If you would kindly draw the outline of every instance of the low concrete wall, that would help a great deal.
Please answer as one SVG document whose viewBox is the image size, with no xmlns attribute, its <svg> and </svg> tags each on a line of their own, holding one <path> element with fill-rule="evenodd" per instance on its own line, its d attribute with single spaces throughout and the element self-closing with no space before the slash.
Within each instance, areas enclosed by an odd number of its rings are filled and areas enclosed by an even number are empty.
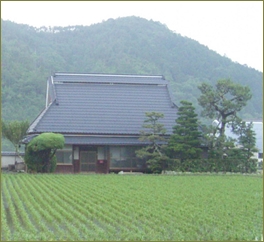
<svg viewBox="0 0 264 242">
<path fill-rule="evenodd" d="M 1 152 L 1 168 L 8 168 L 8 165 L 15 165 L 15 162 L 19 163 L 23 162 L 20 157 L 19 157 L 14 153 L 16 152 Z M 23 154 L 19 154 L 23 157 L 25 155 Z"/>
</svg>

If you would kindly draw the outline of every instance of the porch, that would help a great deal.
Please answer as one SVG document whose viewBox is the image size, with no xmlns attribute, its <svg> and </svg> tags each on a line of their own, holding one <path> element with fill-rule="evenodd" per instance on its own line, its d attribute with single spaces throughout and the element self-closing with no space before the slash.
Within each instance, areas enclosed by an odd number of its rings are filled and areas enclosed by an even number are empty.
<svg viewBox="0 0 264 242">
<path fill-rule="evenodd" d="M 102 146 L 90 145 L 66 145 L 64 149 L 58 150 L 56 154 L 57 158 L 57 162 L 56 173 L 84 173 L 82 172 L 93 173 L 106 174 L 110 172 L 117 172 L 121 171 L 128 172 L 143 172 L 147 171 L 147 166 L 145 161 L 137 158 L 135 151 L 141 148 L 140 146 L 114 146 L 106 145 Z"/>
</svg>

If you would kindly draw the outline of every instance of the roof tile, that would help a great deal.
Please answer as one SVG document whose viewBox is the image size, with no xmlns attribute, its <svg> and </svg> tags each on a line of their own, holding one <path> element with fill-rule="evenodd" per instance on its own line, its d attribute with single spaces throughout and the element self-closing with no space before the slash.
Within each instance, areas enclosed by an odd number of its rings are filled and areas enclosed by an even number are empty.
<svg viewBox="0 0 264 242">
<path fill-rule="evenodd" d="M 68 76 L 66 74 L 59 76 L 53 76 L 53 84 L 55 88 L 57 100 L 48 107 L 30 127 L 29 132 L 33 132 L 33 127 L 38 132 L 82 133 L 89 134 L 139 134 L 145 119 L 145 112 L 159 112 L 164 114 L 164 118 L 160 122 L 164 124 L 168 134 L 172 133 L 172 128 L 175 124 L 177 109 L 176 105 L 172 106 L 172 102 L 168 90 L 168 82 L 161 76 L 152 76 L 148 77 L 134 76 L 96 76 L 77 76 L 72 75 Z M 78 82 L 81 77 L 83 82 Z"/>
</svg>

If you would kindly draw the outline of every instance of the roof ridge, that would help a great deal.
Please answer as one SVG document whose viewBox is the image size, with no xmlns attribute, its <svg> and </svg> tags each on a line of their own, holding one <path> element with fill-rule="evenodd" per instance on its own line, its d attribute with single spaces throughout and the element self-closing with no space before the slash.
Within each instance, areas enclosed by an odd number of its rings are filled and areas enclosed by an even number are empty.
<svg viewBox="0 0 264 242">
<path fill-rule="evenodd" d="M 54 101 L 52 102 L 47 106 L 49 107 L 45 107 L 39 114 L 36 118 L 30 125 L 27 131 L 27 133 L 31 133 L 36 131 L 36 129 L 35 129 L 41 119 L 48 110 L 51 107 L 52 103 L 56 102 L 56 100 L 52 100 Z"/>
<path fill-rule="evenodd" d="M 175 107 L 178 108 L 178 106 L 174 103 L 174 99 L 170 88 L 169 85 L 166 85 L 166 88 L 170 99 L 171 107 Z"/>
<path fill-rule="evenodd" d="M 63 75 L 70 76 L 98 76 L 98 77 L 102 76 L 117 77 L 135 77 L 144 78 L 148 77 L 157 78 L 161 78 L 165 80 L 164 76 L 162 75 L 150 75 L 132 74 L 116 74 L 94 73 L 75 73 L 61 72 L 57 72 L 53 75 L 54 77 L 59 76 L 65 76 Z"/>
</svg>

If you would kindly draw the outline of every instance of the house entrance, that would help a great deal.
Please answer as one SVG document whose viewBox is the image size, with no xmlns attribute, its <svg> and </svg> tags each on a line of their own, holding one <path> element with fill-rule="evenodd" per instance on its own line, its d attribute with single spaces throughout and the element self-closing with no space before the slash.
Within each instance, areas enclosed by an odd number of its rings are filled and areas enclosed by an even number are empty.
<svg viewBox="0 0 264 242">
<path fill-rule="evenodd" d="M 95 151 L 80 151 L 80 171 L 83 172 L 96 172 L 97 154 L 97 152 Z"/>
</svg>

